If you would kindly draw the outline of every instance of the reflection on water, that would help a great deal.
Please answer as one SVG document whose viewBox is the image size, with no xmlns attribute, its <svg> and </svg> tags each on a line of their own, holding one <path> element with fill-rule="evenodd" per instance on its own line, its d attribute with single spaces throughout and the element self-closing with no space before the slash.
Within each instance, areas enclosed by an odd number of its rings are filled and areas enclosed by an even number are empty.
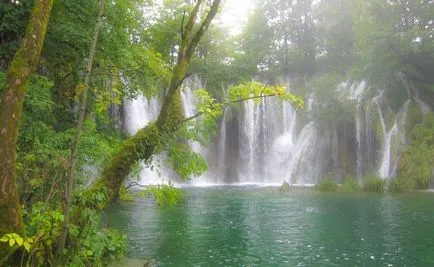
<svg viewBox="0 0 434 267">
<path fill-rule="evenodd" d="M 114 203 L 107 212 L 109 223 L 128 234 L 128 255 L 133 258 L 155 259 L 158 266 L 408 266 L 434 266 L 434 195 L 425 193 L 401 195 L 373 194 L 326 194 L 302 189 L 280 194 L 274 188 L 232 187 L 221 187 L 217 188 L 193 188 L 187 189 L 189 197 L 187 201 L 174 208 L 159 209 L 149 200 L 133 203 Z"/>
</svg>

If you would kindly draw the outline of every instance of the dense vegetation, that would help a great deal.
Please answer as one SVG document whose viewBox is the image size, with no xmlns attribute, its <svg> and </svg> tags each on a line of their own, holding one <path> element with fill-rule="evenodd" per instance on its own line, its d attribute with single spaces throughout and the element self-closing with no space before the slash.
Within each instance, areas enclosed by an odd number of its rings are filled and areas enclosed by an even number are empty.
<svg viewBox="0 0 434 267">
<path fill-rule="evenodd" d="M 169 156 L 169 164 L 185 179 L 199 175 L 207 169 L 205 160 L 190 150 L 185 141 L 190 138 L 206 145 L 215 133 L 216 120 L 221 116 L 223 107 L 250 98 L 277 96 L 299 107 L 303 107 L 303 100 L 285 91 L 278 81 L 290 78 L 294 93 L 303 94 L 307 91 L 316 91 L 322 104 L 315 107 L 313 113 L 326 127 L 346 121 L 353 106 L 340 100 L 333 90 L 343 80 L 367 80 L 372 84 L 391 87 L 389 99 L 392 107 L 401 100 L 399 90 L 393 91 L 398 74 L 403 75 L 431 105 L 434 101 L 434 62 L 433 21 L 434 7 L 430 0 L 412 1 L 358 0 L 298 1 L 265 0 L 258 2 L 241 34 L 232 37 L 211 22 L 216 14 L 221 1 L 165 1 L 161 4 L 150 1 L 21 0 L 0 2 L 0 85 L 2 129 L 0 149 L 10 153 L 2 155 L 1 185 L 8 184 L 8 191 L 0 191 L 0 210 L 10 221 L 0 223 L 0 263 L 39 265 L 102 266 L 125 251 L 125 236 L 109 228 L 100 217 L 101 212 L 116 196 L 130 198 L 123 187 L 124 180 L 142 159 L 151 166 L 153 154 L 165 153 Z M 409 146 L 402 155 L 396 177 L 388 186 L 390 190 L 399 192 L 427 188 L 432 181 L 434 156 L 434 117 L 426 114 L 409 127 Z M 159 119 L 130 138 L 122 132 L 121 100 L 139 95 L 164 97 L 164 104 Z M 198 90 L 200 120 L 185 118 L 180 104 L 179 91 L 182 83 L 190 74 L 198 74 L 207 84 L 207 90 Z M 182 194 L 171 186 L 156 186 L 144 192 L 154 195 L 160 205 L 173 204 Z M 368 191 L 383 191 L 385 182 L 372 177 L 364 180 L 362 188 Z M 344 191 L 358 191 L 360 185 L 351 178 L 343 181 Z M 339 188 L 332 180 L 327 179 L 317 187 L 325 191 L 335 191 Z M 11 108 L 10 94 L 18 91 L 16 107 Z M 41 18 L 41 30 L 31 23 Z M 3 126 L 8 128 L 12 137 L 3 135 Z M 221 87 L 231 87 L 226 96 Z M 254 78 L 268 84 L 250 82 Z M 35 39 L 37 43 L 22 41 Z"/>
</svg>

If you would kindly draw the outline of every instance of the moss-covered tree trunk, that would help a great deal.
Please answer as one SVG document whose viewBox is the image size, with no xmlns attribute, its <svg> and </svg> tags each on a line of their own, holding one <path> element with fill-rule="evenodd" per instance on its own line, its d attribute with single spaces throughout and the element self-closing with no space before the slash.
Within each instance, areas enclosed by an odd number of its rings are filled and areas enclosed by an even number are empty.
<svg viewBox="0 0 434 267">
<path fill-rule="evenodd" d="M 140 130 L 123 144 L 118 152 L 104 169 L 99 180 L 95 184 L 88 193 L 92 194 L 96 191 L 103 190 L 107 192 L 108 198 L 100 208 L 104 208 L 112 200 L 117 197 L 120 187 L 130 172 L 132 165 L 136 162 L 142 160 L 148 161 L 159 148 L 164 147 L 173 135 L 182 125 L 184 118 L 184 114 L 181 101 L 180 90 L 182 83 L 185 79 L 188 66 L 194 51 L 206 30 L 217 13 L 221 0 L 213 0 L 210 10 L 195 33 L 192 32 L 195 21 L 198 15 L 199 8 L 204 1 L 198 0 L 193 10 L 186 21 L 185 25 L 181 26 L 181 40 L 177 63 L 174 69 L 169 89 L 165 97 L 161 111 L 157 121 Z"/>
<path fill-rule="evenodd" d="M 20 118 L 27 87 L 28 80 L 38 63 L 45 36 L 53 0 L 35 0 L 35 2 L 27 28 L 26 34 L 7 71 L 4 94 L 0 107 L 0 213 L 2 217 L 0 221 L 0 236 L 13 232 L 24 235 L 23 225 L 15 174 L 16 150 Z M 7 249 L 3 242 L 0 246 L 0 257 L 3 256 Z"/>
</svg>

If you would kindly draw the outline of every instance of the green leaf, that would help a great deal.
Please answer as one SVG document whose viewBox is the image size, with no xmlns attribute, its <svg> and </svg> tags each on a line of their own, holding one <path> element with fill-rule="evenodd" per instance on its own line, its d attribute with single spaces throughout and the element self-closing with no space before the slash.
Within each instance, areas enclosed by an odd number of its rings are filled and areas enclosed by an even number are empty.
<svg viewBox="0 0 434 267">
<path fill-rule="evenodd" d="M 27 240 L 23 242 L 23 245 L 26 251 L 29 252 L 31 247 L 31 245 Z"/>
<path fill-rule="evenodd" d="M 24 245 L 23 244 L 23 240 L 24 241 L 22 237 L 18 235 L 15 237 L 16 243 L 20 246 Z"/>
<path fill-rule="evenodd" d="M 14 246 L 15 242 L 16 242 L 15 239 L 9 239 L 9 245 L 10 247 Z"/>
<path fill-rule="evenodd" d="M 9 239 L 7 235 L 4 235 L 4 236 L 0 238 L 0 242 L 7 242 Z"/>
</svg>

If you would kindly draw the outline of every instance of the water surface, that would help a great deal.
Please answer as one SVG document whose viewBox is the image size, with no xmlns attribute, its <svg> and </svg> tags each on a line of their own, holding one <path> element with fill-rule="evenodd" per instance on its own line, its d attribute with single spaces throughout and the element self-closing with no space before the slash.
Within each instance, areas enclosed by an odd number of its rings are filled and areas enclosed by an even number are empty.
<svg viewBox="0 0 434 267">
<path fill-rule="evenodd" d="M 107 219 L 109 224 L 128 234 L 128 257 L 139 259 L 154 259 L 158 266 L 434 266 L 434 195 L 430 193 L 421 193 L 394 195 L 389 194 L 343 193 L 321 193 L 305 189 L 299 189 L 283 194 L 277 193 L 277 188 L 228 187 L 186 189 L 188 199 L 177 207 L 160 209 L 150 200 L 128 203 L 114 203 L 107 212 Z"/>
</svg>

